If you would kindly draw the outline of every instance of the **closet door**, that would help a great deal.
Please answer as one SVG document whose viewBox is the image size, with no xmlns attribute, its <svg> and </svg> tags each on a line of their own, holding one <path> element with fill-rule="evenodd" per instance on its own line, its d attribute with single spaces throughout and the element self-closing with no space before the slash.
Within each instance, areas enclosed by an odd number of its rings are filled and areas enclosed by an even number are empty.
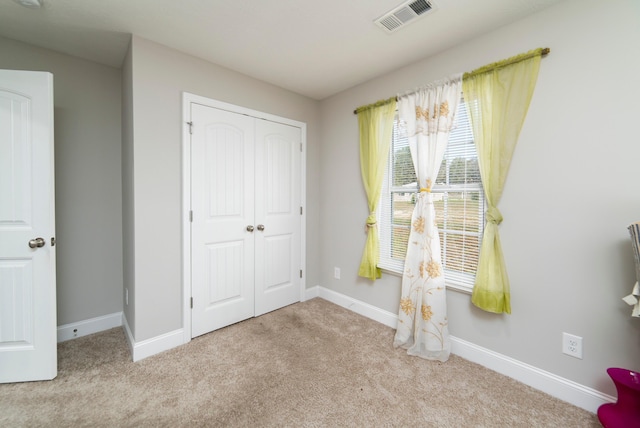
<svg viewBox="0 0 640 428">
<path fill-rule="evenodd" d="M 254 118 L 192 103 L 191 172 L 191 196 L 193 217 L 191 229 L 192 256 L 192 338 L 254 316 L 254 209 L 254 153 L 255 147 Z"/>
<path fill-rule="evenodd" d="M 192 337 L 289 305 L 300 300 L 301 232 L 301 128 L 193 103 L 191 107 L 191 205 L 192 211 L 191 234 L 191 255 Z"/>
<path fill-rule="evenodd" d="M 256 227 L 255 290 L 256 294 L 255 307 L 256 316 L 272 311 L 300 300 L 301 232 L 301 170 L 301 128 L 263 120 L 257 120 L 256 129 L 256 183 L 255 190 Z"/>
</svg>

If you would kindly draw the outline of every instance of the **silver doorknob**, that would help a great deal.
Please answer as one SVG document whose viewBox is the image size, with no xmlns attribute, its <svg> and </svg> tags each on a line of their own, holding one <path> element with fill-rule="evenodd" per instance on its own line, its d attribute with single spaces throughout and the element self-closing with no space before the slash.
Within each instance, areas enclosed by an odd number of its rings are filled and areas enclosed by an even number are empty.
<svg viewBox="0 0 640 428">
<path fill-rule="evenodd" d="M 28 243 L 29 247 L 32 248 L 39 248 L 44 246 L 45 245 L 45 241 L 43 238 L 39 237 L 38 238 L 30 240 Z"/>
<path fill-rule="evenodd" d="M 252 232 L 254 231 L 254 226 L 250 225 L 249 224 L 246 228 L 247 231 Z"/>
<path fill-rule="evenodd" d="M 257 229 L 260 231 L 264 231 L 265 227 L 264 225 L 260 224 L 257 227 Z"/>
</svg>

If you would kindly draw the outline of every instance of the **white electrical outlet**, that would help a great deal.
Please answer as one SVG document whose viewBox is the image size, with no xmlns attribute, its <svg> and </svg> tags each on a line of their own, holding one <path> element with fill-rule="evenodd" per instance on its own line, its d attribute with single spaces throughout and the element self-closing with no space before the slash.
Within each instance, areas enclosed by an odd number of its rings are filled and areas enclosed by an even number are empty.
<svg viewBox="0 0 640 428">
<path fill-rule="evenodd" d="M 563 333 L 562 346 L 562 352 L 573 357 L 581 359 L 583 358 L 582 341 L 582 337 L 581 337 L 566 333 Z"/>
<path fill-rule="evenodd" d="M 336 267 L 334 267 L 334 278 L 336 279 L 340 279 L 341 271 L 340 273 L 340 268 Z"/>
</svg>

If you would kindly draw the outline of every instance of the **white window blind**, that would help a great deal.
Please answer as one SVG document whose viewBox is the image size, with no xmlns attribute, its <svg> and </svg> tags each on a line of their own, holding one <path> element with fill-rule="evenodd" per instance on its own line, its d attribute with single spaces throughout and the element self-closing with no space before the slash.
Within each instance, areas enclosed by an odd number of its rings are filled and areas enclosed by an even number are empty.
<svg viewBox="0 0 640 428">
<path fill-rule="evenodd" d="M 451 132 L 444 158 L 432 191 L 441 244 L 443 266 L 447 285 L 469 289 L 473 288 L 484 224 L 484 197 L 479 171 L 477 155 L 466 107 L 463 102 L 459 106 L 456 125 Z M 386 171 L 378 213 L 381 257 L 379 266 L 383 269 L 399 273 L 403 271 L 412 214 L 418 191 L 417 181 L 411 157 L 407 138 L 399 135 L 396 117 L 393 134 L 388 166 Z"/>
</svg>

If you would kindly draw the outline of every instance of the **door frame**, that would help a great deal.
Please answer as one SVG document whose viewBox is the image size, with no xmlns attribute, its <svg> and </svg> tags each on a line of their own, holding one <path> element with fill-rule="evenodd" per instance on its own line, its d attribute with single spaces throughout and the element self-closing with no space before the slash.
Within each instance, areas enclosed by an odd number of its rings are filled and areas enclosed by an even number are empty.
<svg viewBox="0 0 640 428">
<path fill-rule="evenodd" d="M 306 286 L 306 159 L 307 148 L 306 135 L 306 123 L 250 109 L 186 92 L 182 92 L 182 211 L 181 215 L 182 225 L 182 292 L 183 314 L 183 344 L 191 341 L 192 328 L 191 323 L 191 258 L 191 222 L 190 218 L 191 196 L 191 166 L 190 143 L 191 139 L 190 128 L 190 108 L 192 103 L 236 113 L 300 128 L 301 132 L 302 155 L 300 160 L 301 200 L 302 211 L 301 220 L 301 267 L 303 274 L 300 283 L 300 301 L 304 301 Z"/>
</svg>

